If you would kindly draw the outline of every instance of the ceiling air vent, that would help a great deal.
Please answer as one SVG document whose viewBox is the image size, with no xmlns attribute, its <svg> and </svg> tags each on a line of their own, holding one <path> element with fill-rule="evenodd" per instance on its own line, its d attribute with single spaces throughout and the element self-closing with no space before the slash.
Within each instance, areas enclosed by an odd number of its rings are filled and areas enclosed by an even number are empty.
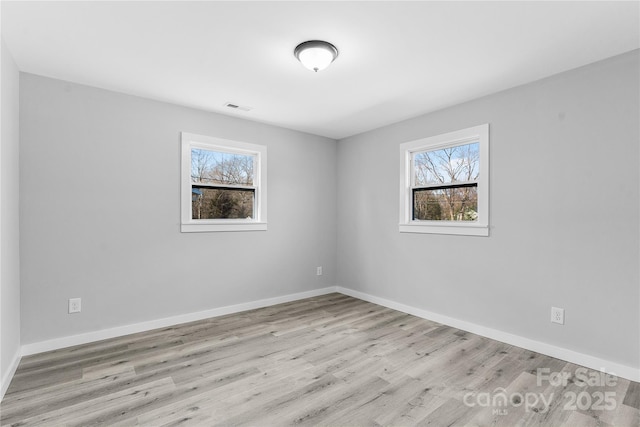
<svg viewBox="0 0 640 427">
<path fill-rule="evenodd" d="M 242 111 L 249 111 L 253 108 L 247 106 L 243 106 L 236 104 L 228 102 L 227 102 L 223 105 L 231 109 Z"/>
</svg>

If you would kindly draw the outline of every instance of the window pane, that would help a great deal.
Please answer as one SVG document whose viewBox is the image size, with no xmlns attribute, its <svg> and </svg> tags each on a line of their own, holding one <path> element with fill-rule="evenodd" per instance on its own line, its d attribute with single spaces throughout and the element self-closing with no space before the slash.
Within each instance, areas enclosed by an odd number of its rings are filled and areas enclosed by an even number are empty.
<svg viewBox="0 0 640 427">
<path fill-rule="evenodd" d="M 448 221 L 474 221 L 478 219 L 477 208 L 477 184 L 463 186 L 455 186 L 446 188 L 424 189 L 415 189 L 413 192 L 413 220 L 428 220 L 435 221 L 439 220 Z"/>
<path fill-rule="evenodd" d="M 254 206 L 255 190 L 246 190 L 204 187 L 192 186 L 192 219 L 254 219 Z"/>
<path fill-rule="evenodd" d="M 202 149 L 191 148 L 191 181 L 195 183 L 223 184 L 228 185 L 253 185 L 253 174 L 254 156 L 221 152 Z"/>
<path fill-rule="evenodd" d="M 479 142 L 474 143 L 430 151 L 419 152 L 413 154 L 414 180 L 416 186 L 435 184 L 443 184 L 457 182 L 474 181 L 478 179 L 479 173 Z"/>
</svg>

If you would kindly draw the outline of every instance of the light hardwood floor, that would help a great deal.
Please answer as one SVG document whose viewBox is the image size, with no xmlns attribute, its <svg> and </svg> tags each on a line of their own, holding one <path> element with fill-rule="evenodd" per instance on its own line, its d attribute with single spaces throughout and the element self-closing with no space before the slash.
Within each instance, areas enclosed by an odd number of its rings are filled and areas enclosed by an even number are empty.
<svg viewBox="0 0 640 427">
<path fill-rule="evenodd" d="M 313 425 L 340 426 L 416 425 L 447 426 L 451 425 L 636 426 L 640 425 L 640 384 L 622 379 L 608 378 L 610 384 L 584 385 L 579 378 L 591 375 L 595 383 L 597 373 L 589 370 L 583 374 L 579 366 L 339 294 L 332 294 L 30 356 L 24 357 L 1 405 L 1 425 L 90 426 L 252 425 L 264 426 Z M 539 375 L 539 369 L 571 375 L 566 384 L 555 384 Z"/>
</svg>

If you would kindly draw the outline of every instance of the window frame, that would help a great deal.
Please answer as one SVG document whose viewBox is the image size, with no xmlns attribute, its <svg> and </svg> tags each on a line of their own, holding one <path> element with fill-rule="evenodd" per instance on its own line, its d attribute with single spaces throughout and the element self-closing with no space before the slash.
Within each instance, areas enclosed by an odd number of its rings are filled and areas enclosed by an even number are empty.
<svg viewBox="0 0 640 427">
<path fill-rule="evenodd" d="M 267 231 L 267 146 L 183 132 L 181 138 L 181 232 L 217 232 L 240 231 Z M 214 188 L 227 188 L 254 192 L 254 218 L 248 219 L 243 218 L 235 219 L 222 218 L 218 219 L 192 219 L 192 212 L 191 149 L 195 148 L 219 152 L 254 156 L 253 174 L 254 178 L 253 186 L 216 184 L 210 186 Z"/>
<path fill-rule="evenodd" d="M 477 236 L 489 236 L 489 124 L 481 125 L 400 144 L 400 204 L 399 233 L 420 233 Z M 431 151 L 469 144 L 474 142 L 479 142 L 479 176 L 477 180 L 478 216 L 476 221 L 414 220 L 414 205 L 413 194 L 415 189 L 423 189 L 430 186 L 415 186 L 413 158 L 415 153 Z M 461 182 L 457 183 L 463 185 L 469 182 Z M 446 185 L 452 187 L 456 185 Z M 442 185 L 433 185 L 437 187 Z"/>
</svg>

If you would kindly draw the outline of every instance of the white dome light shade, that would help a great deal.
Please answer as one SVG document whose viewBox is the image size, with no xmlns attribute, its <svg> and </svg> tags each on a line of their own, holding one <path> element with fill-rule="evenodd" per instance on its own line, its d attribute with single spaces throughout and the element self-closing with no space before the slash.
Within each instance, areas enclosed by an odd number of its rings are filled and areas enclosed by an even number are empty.
<svg viewBox="0 0 640 427">
<path fill-rule="evenodd" d="M 294 54 L 304 67 L 315 72 L 327 68 L 335 59 L 338 55 L 338 52 L 335 46 L 328 42 L 316 40 L 302 42 L 294 49 Z"/>
</svg>

